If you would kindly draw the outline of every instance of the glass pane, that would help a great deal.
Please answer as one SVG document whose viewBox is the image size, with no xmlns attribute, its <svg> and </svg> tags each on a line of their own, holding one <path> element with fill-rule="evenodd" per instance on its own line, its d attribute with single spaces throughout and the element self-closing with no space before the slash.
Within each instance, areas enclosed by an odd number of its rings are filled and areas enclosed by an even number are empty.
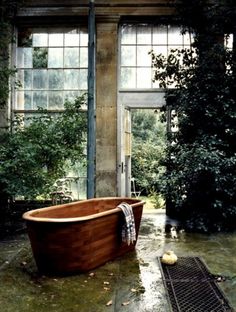
<svg viewBox="0 0 236 312">
<path fill-rule="evenodd" d="M 32 92 L 30 91 L 25 91 L 24 94 L 24 108 L 25 110 L 29 110 L 32 109 Z"/>
<path fill-rule="evenodd" d="M 152 84 L 153 88 L 160 88 L 159 81 L 155 80 L 156 81 L 152 81 Z M 155 73 L 155 69 L 153 69 L 152 74 L 152 80 L 153 80 Z"/>
<path fill-rule="evenodd" d="M 28 91 L 17 91 L 17 101 L 15 107 L 15 109 L 23 110 L 28 109 L 32 109 L 32 92 Z"/>
<path fill-rule="evenodd" d="M 80 46 L 88 46 L 88 33 L 86 29 L 84 28 L 85 29 L 81 29 L 80 34 Z"/>
<path fill-rule="evenodd" d="M 121 88 L 135 88 L 136 86 L 136 68 L 121 68 L 121 75 L 120 80 L 121 84 Z"/>
<path fill-rule="evenodd" d="M 124 66 L 135 66 L 136 64 L 136 47 L 134 46 L 122 46 L 121 49 L 121 65 Z"/>
<path fill-rule="evenodd" d="M 32 34 L 31 29 L 27 28 L 21 28 L 19 29 L 18 30 L 18 47 L 32 47 L 32 36 L 33 38 Z"/>
<path fill-rule="evenodd" d="M 168 56 L 171 52 L 171 50 L 178 50 L 184 48 L 181 46 L 168 46 Z"/>
<path fill-rule="evenodd" d="M 80 67 L 88 67 L 88 49 L 86 48 L 80 48 Z"/>
<path fill-rule="evenodd" d="M 32 68 L 32 49 L 30 48 L 17 48 L 17 67 L 20 68 Z"/>
<path fill-rule="evenodd" d="M 153 46 L 153 52 L 157 55 L 161 54 L 165 57 L 167 57 L 167 46 Z"/>
<path fill-rule="evenodd" d="M 78 88 L 81 89 L 85 89 L 86 91 L 87 87 L 87 69 L 82 69 L 80 70 L 79 71 L 79 75 Z"/>
<path fill-rule="evenodd" d="M 37 109 L 39 107 L 46 109 L 47 109 L 47 92 L 45 91 L 34 91 L 33 94 L 33 109 Z"/>
<path fill-rule="evenodd" d="M 151 50 L 151 46 L 138 46 L 137 49 L 137 66 L 151 66 L 151 55 L 149 53 Z"/>
<path fill-rule="evenodd" d="M 33 51 L 33 68 L 47 68 L 48 58 L 48 49 L 46 48 L 34 48 Z"/>
<path fill-rule="evenodd" d="M 224 42 L 225 47 L 227 47 L 229 49 L 233 49 L 233 43 L 234 39 L 233 41 L 234 37 L 233 39 L 234 35 L 232 34 L 228 34 L 230 35 L 225 35 Z"/>
<path fill-rule="evenodd" d="M 136 44 L 136 26 L 132 25 L 123 25 L 121 29 L 121 44 Z"/>
<path fill-rule="evenodd" d="M 159 25 L 161 26 L 157 26 L 153 28 L 153 44 L 167 45 L 167 26 L 163 25 Z"/>
<path fill-rule="evenodd" d="M 33 36 L 33 46 L 36 47 L 46 47 L 48 44 L 48 34 L 46 33 L 34 33 Z"/>
<path fill-rule="evenodd" d="M 64 91 L 64 100 L 72 101 L 73 100 L 78 96 L 78 91 Z"/>
<path fill-rule="evenodd" d="M 79 49 L 77 48 L 65 48 L 64 53 L 64 66 L 67 67 L 74 68 L 79 67 Z"/>
<path fill-rule="evenodd" d="M 78 89 L 78 80 L 79 74 L 78 70 L 65 70 L 64 73 L 64 89 Z"/>
<path fill-rule="evenodd" d="M 53 33 L 54 34 L 49 34 L 49 46 L 54 46 L 56 47 L 63 46 L 63 34 Z"/>
<path fill-rule="evenodd" d="M 79 34 L 69 33 L 70 34 L 65 34 L 65 46 L 79 46 Z"/>
<path fill-rule="evenodd" d="M 145 25 L 141 26 L 138 26 L 137 31 L 137 44 L 151 44 L 151 27 L 149 27 Z"/>
<path fill-rule="evenodd" d="M 18 70 L 17 78 L 19 81 L 21 85 L 21 88 L 24 89 L 31 89 L 32 87 L 32 71 L 30 70 Z"/>
<path fill-rule="evenodd" d="M 63 66 L 63 48 L 49 48 L 48 55 L 48 67 L 51 68 L 62 68 Z"/>
<path fill-rule="evenodd" d="M 48 109 L 62 109 L 63 107 L 63 92 L 55 91 L 51 91 L 49 92 L 48 103 Z"/>
<path fill-rule="evenodd" d="M 168 26 L 168 44 L 176 45 L 180 45 L 183 44 L 183 36 L 180 32 L 180 28 L 175 26 Z"/>
<path fill-rule="evenodd" d="M 193 35 L 188 32 L 187 32 L 183 35 L 184 41 L 184 45 L 188 45 L 192 44 L 194 40 Z"/>
<path fill-rule="evenodd" d="M 151 68 L 137 68 L 137 88 L 151 88 L 152 75 L 152 71 Z"/>
<path fill-rule="evenodd" d="M 49 80 L 49 89 L 56 89 L 60 90 L 63 89 L 63 70 L 48 70 Z"/>
<path fill-rule="evenodd" d="M 34 70 L 33 73 L 33 89 L 47 89 L 47 70 Z"/>
</svg>

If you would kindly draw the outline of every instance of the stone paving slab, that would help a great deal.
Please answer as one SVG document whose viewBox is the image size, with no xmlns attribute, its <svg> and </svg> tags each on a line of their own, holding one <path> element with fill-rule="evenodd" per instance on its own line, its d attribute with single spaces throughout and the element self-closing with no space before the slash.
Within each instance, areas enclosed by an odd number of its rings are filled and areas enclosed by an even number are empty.
<svg viewBox="0 0 236 312">
<path fill-rule="evenodd" d="M 157 259 L 166 249 L 173 249 L 178 256 L 198 255 L 203 257 L 213 273 L 223 273 L 231 278 L 220 285 L 236 308 L 236 260 L 234 256 L 236 251 L 236 234 L 209 236 L 196 234 L 178 233 L 177 239 L 164 232 L 166 219 L 164 212 L 143 214 L 139 238 L 135 251 L 108 263 L 89 273 L 57 278 L 49 277 L 39 275 L 32 255 L 27 235 L 17 235 L 8 240 L 0 241 L 0 311 L 7 312 L 99 312 L 107 311 L 112 312 L 132 311 L 133 312 L 169 312 L 169 309 Z M 105 305 L 110 302 L 110 306 Z"/>
</svg>

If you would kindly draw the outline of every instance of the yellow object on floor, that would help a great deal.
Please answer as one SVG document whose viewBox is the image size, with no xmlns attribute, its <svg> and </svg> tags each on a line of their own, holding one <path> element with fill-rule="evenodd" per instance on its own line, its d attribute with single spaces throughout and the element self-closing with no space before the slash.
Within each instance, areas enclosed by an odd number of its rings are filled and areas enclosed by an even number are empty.
<svg viewBox="0 0 236 312">
<path fill-rule="evenodd" d="M 165 264 L 172 265 L 176 263 L 178 258 L 177 257 L 173 251 L 166 251 L 163 255 L 161 259 L 161 262 Z"/>
</svg>

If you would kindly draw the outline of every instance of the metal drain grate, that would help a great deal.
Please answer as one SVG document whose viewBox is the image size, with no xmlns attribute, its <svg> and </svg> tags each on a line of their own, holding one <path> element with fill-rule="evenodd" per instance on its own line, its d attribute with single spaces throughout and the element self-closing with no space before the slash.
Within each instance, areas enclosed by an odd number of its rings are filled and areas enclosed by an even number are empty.
<svg viewBox="0 0 236 312">
<path fill-rule="evenodd" d="M 167 291 L 169 301 L 173 312 L 236 312 L 231 306 L 221 290 L 216 283 L 214 277 L 200 258 L 196 257 L 179 257 L 177 263 L 171 266 L 161 263 L 161 258 L 158 258 L 163 280 Z"/>
</svg>

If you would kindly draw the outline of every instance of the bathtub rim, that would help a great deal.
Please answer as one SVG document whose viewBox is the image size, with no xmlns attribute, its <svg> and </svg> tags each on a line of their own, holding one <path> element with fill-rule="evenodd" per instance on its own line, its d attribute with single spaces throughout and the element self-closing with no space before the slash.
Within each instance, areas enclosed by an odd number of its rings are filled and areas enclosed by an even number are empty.
<svg viewBox="0 0 236 312">
<path fill-rule="evenodd" d="M 69 204 L 73 205 L 74 204 L 92 201 L 107 200 L 114 200 L 121 199 L 123 203 L 127 200 L 137 200 L 138 202 L 130 204 L 132 208 L 133 207 L 136 207 L 142 205 L 142 207 L 145 203 L 146 202 L 140 199 L 128 197 L 98 197 L 100 198 L 95 198 L 78 201 L 73 202 L 69 203 L 52 206 L 46 207 L 30 210 L 26 212 L 22 215 L 22 218 L 27 221 L 39 222 L 54 223 L 65 223 L 80 222 L 84 221 L 91 220 L 116 213 L 117 212 L 121 212 L 121 209 L 116 207 L 107 211 L 96 213 L 89 215 L 81 217 L 65 218 L 54 218 L 42 217 L 32 216 L 33 213 L 40 213 L 40 211 L 46 211 L 54 209 L 61 209 L 68 205 Z"/>
</svg>

